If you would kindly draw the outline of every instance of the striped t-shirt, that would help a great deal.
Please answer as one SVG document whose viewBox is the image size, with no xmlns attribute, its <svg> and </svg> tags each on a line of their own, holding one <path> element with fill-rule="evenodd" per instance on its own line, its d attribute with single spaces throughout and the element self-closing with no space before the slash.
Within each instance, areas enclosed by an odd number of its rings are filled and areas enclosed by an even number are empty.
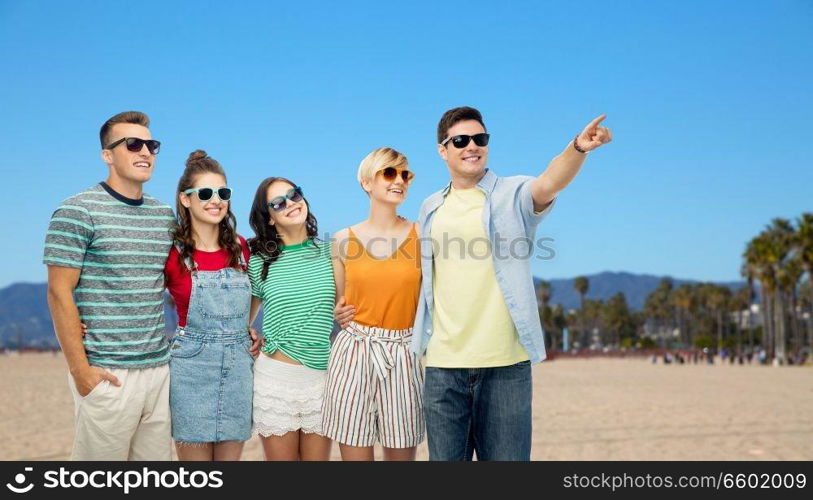
<svg viewBox="0 0 813 500">
<path fill-rule="evenodd" d="M 278 349 L 287 356 L 313 369 L 326 370 L 330 351 L 330 336 L 333 325 L 333 311 L 335 300 L 335 286 L 329 244 L 306 240 L 303 244 L 284 246 L 277 260 L 270 264 L 266 280 L 261 280 L 263 260 L 258 254 L 251 257 L 248 272 L 252 287 L 252 294 L 263 301 L 263 323 L 262 328 L 265 341 L 262 351 L 270 355 Z"/>
<path fill-rule="evenodd" d="M 172 244 L 170 233 L 174 218 L 171 207 L 145 194 L 142 200 L 131 200 L 120 195 L 104 184 L 98 184 L 64 201 L 52 215 L 46 238 L 43 263 L 51 265 L 81 269 L 80 278 L 74 294 L 81 320 L 89 327 L 84 343 L 89 363 L 94 366 L 124 368 L 148 368 L 166 363 L 170 357 L 164 332 L 163 301 L 164 284 L 163 269 Z"/>
</svg>

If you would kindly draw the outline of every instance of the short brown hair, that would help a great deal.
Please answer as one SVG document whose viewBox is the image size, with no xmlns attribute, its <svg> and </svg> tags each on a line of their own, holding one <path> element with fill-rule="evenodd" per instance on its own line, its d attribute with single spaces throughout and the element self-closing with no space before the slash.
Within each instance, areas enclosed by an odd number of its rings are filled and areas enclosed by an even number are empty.
<svg viewBox="0 0 813 500">
<path fill-rule="evenodd" d="M 110 139 L 109 135 L 112 128 L 115 124 L 122 123 L 128 123 L 140 125 L 145 127 L 149 127 L 149 117 L 144 113 L 137 111 L 125 111 L 110 118 L 103 124 L 100 130 L 100 138 L 101 146 L 103 149 L 110 143 Z"/>
<path fill-rule="evenodd" d="M 481 124 L 485 131 L 486 127 L 481 114 L 477 109 L 466 106 L 450 109 L 444 113 L 439 122 L 437 132 L 437 141 L 440 145 L 446 137 L 448 130 L 458 122 L 468 120 L 475 120 Z"/>
</svg>

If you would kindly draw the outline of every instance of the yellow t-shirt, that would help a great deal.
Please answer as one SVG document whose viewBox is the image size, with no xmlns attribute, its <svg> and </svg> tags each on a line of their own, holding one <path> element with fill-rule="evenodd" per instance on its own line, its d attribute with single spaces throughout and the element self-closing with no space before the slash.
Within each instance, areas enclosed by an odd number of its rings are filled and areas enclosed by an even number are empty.
<svg viewBox="0 0 813 500">
<path fill-rule="evenodd" d="M 497 282 L 491 254 L 491 245 L 482 221 L 482 214 L 486 195 L 478 189 L 456 189 L 452 187 L 433 217 L 430 234 L 435 250 L 433 261 L 433 284 L 434 294 L 433 331 L 427 349 L 426 366 L 449 368 L 480 368 L 506 366 L 530 359 L 519 341 L 517 332 Z"/>
</svg>

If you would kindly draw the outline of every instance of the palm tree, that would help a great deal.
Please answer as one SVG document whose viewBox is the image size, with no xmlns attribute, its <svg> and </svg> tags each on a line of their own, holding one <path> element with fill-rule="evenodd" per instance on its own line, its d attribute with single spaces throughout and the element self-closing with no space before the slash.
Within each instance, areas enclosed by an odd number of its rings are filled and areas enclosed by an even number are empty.
<svg viewBox="0 0 813 500">
<path fill-rule="evenodd" d="M 750 310 L 753 292 L 750 286 L 746 285 L 737 290 L 734 294 L 731 301 L 731 305 L 736 314 L 736 349 L 738 353 L 742 353 L 742 334 L 741 336 L 743 314 L 744 312 L 748 320 L 748 329 L 750 334 Z"/>
<path fill-rule="evenodd" d="M 579 331 L 580 326 L 582 322 L 580 314 L 575 310 L 569 310 L 565 316 L 566 325 L 564 325 L 568 328 L 569 336 L 568 334 L 569 342 L 569 349 L 572 350 L 574 349 L 575 332 Z"/>
<path fill-rule="evenodd" d="M 599 340 L 601 340 L 601 330 L 602 312 L 605 306 L 601 300 L 596 300 L 586 299 L 584 309 L 582 312 L 583 316 L 583 321 L 586 326 L 584 334 L 585 341 L 585 345 L 589 346 L 592 345 L 592 332 L 598 331 L 599 335 Z"/>
<path fill-rule="evenodd" d="M 803 311 L 807 311 L 808 323 L 808 337 L 807 342 L 808 354 L 813 350 L 813 337 L 810 322 L 813 317 L 813 279 L 809 277 L 800 285 L 800 306 Z"/>
<path fill-rule="evenodd" d="M 618 292 L 609 299 L 606 306 L 602 312 L 602 318 L 606 326 L 612 335 L 612 340 L 616 348 L 620 348 L 622 332 L 626 331 L 632 323 L 629 310 L 625 296 L 622 292 Z"/>
<path fill-rule="evenodd" d="M 540 306 L 540 318 L 547 342 L 546 348 L 556 349 L 556 338 L 552 320 L 552 308 L 547 305 Z"/>
<path fill-rule="evenodd" d="M 787 300 L 790 313 L 790 334 L 787 339 L 793 338 L 794 348 L 798 351 L 801 347 L 800 331 L 797 311 L 798 297 L 798 284 L 804 272 L 801 263 L 796 254 L 793 258 L 788 259 L 783 266 L 779 268 L 777 275 L 781 292 L 785 300 Z"/>
<path fill-rule="evenodd" d="M 650 318 L 654 323 L 654 329 L 661 338 L 664 343 L 672 329 L 669 321 L 672 319 L 674 307 L 670 302 L 673 286 L 672 280 L 668 278 L 662 278 L 657 288 L 647 296 L 644 307 L 644 318 Z M 667 347 L 663 344 L 662 347 Z"/>
<path fill-rule="evenodd" d="M 775 358 L 781 363 L 786 362 L 787 326 L 784 292 L 791 280 L 787 268 L 787 259 L 791 253 L 795 231 L 789 219 L 775 218 L 766 230 L 771 243 L 768 247 L 768 261 L 773 267 L 778 289 L 774 297 L 776 301 L 775 315 L 777 328 L 777 333 L 775 345 Z"/>
<path fill-rule="evenodd" d="M 797 221 L 797 228 L 795 241 L 795 245 L 799 259 L 808 279 L 808 283 L 813 283 L 813 213 L 804 213 Z M 808 346 L 813 349 L 813 287 L 808 287 L 808 296 L 807 301 L 810 306 L 807 325 Z"/>
<path fill-rule="evenodd" d="M 678 312 L 678 327 L 683 341 L 691 345 L 693 344 L 689 328 L 695 303 L 695 296 L 692 285 L 688 284 L 684 284 L 677 288 L 672 295 L 672 302 Z"/>
<path fill-rule="evenodd" d="M 763 322 L 763 335 L 762 346 L 766 351 L 769 358 L 773 358 L 774 352 L 773 348 L 775 339 L 773 309 L 773 298 L 776 288 L 776 278 L 774 269 L 769 260 L 770 248 L 772 244 L 770 236 L 764 231 L 749 242 L 744 253 L 745 266 L 760 283 L 761 293 L 761 310 Z"/>
<path fill-rule="evenodd" d="M 558 342 L 561 347 L 563 347 L 564 335 L 564 330 L 567 326 L 567 318 L 564 309 L 561 304 L 557 304 L 552 308 L 551 325 L 556 332 L 559 340 Z"/>
<path fill-rule="evenodd" d="M 754 282 L 756 271 L 747 261 L 741 266 L 741 273 L 747 280 L 746 288 L 748 293 L 748 301 L 747 324 L 749 339 L 749 349 L 753 349 L 754 345 L 751 307 L 754 302 L 755 295 Z"/>
<path fill-rule="evenodd" d="M 552 291 L 551 283 L 549 281 L 541 280 L 537 289 L 537 298 L 541 306 L 546 307 L 549 302 L 551 297 Z"/>
<path fill-rule="evenodd" d="M 791 252 L 794 239 L 794 230 L 789 220 L 777 218 L 748 244 L 744 255 L 747 265 L 752 266 L 762 286 L 765 324 L 768 339 L 767 348 L 769 355 L 776 361 L 783 363 L 786 358 L 786 315 L 783 297 L 783 283 L 787 284 L 790 280 L 786 273 L 787 260 Z"/>
<path fill-rule="evenodd" d="M 580 297 L 580 313 L 581 319 L 579 327 L 582 335 L 583 337 L 585 333 L 585 323 L 584 319 L 585 307 L 585 297 L 587 292 L 589 288 L 589 281 L 587 277 L 583 276 L 580 276 L 574 279 L 574 287 L 579 295 Z"/>
<path fill-rule="evenodd" d="M 708 285 L 706 298 L 708 308 L 712 314 L 716 314 L 717 334 L 717 345 L 718 353 L 723 349 L 724 317 L 724 313 L 728 308 L 731 296 L 731 291 L 726 287 L 718 285 Z"/>
<path fill-rule="evenodd" d="M 580 297 L 580 307 L 583 308 L 585 296 L 589 288 L 589 281 L 587 277 L 583 276 L 580 276 L 574 279 L 574 287 L 578 293 Z"/>
<path fill-rule="evenodd" d="M 550 339 L 551 347 L 553 347 L 554 340 L 550 325 L 550 309 L 548 305 L 551 297 L 551 285 L 549 281 L 541 280 L 536 291 L 539 305 L 539 313 L 541 322 L 544 330 L 548 332 L 547 336 Z"/>
</svg>

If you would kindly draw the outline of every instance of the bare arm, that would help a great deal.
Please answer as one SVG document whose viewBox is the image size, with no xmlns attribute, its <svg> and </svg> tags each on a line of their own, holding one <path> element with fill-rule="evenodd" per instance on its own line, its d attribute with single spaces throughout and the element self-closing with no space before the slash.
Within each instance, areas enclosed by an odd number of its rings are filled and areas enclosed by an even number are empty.
<svg viewBox="0 0 813 500">
<path fill-rule="evenodd" d="M 258 356 L 264 340 L 264 337 L 262 338 L 258 335 L 255 329 L 251 326 L 254 322 L 258 313 L 262 301 L 258 298 L 252 295 L 250 304 L 249 325 L 248 329 L 252 344 L 250 348 L 250 352 L 255 359 Z"/>
<path fill-rule="evenodd" d="M 531 191 L 534 202 L 534 210 L 539 211 L 545 208 L 556 196 L 559 192 L 566 188 L 579 172 L 586 158 L 586 153 L 582 153 L 576 150 L 571 140 L 562 153 L 555 157 L 549 164 L 545 171 L 531 183 Z M 612 135 L 609 128 L 598 125 L 607 116 L 603 114 L 593 120 L 577 137 L 576 140 L 582 150 L 589 152 L 612 140 Z"/>
<path fill-rule="evenodd" d="M 344 251 L 347 239 L 347 230 L 341 230 L 336 235 L 331 243 L 331 257 L 333 266 L 333 270 L 336 289 L 336 294 L 337 300 L 343 296 L 345 287 Z"/>
<path fill-rule="evenodd" d="M 355 314 L 355 310 L 354 306 L 345 304 L 344 292 L 345 290 L 345 270 L 344 266 L 346 245 L 349 232 L 345 229 L 336 233 L 331 244 L 331 256 L 333 264 L 334 277 L 336 288 L 336 298 L 337 302 L 334 311 L 334 317 L 343 329 L 352 320 Z"/>
<path fill-rule="evenodd" d="M 90 366 L 85 351 L 82 339 L 83 334 L 78 310 L 73 297 L 73 291 L 78 283 L 81 269 L 75 268 L 48 265 L 48 282 L 47 301 L 57 337 L 68 364 L 69 370 L 74 379 L 79 394 L 84 397 L 101 381 L 107 379 L 116 385 L 120 385 L 116 377 L 101 368 Z"/>
<path fill-rule="evenodd" d="M 261 305 L 263 301 L 257 297 L 252 295 L 251 299 L 250 310 L 249 325 L 252 325 L 256 319 Z"/>
</svg>

